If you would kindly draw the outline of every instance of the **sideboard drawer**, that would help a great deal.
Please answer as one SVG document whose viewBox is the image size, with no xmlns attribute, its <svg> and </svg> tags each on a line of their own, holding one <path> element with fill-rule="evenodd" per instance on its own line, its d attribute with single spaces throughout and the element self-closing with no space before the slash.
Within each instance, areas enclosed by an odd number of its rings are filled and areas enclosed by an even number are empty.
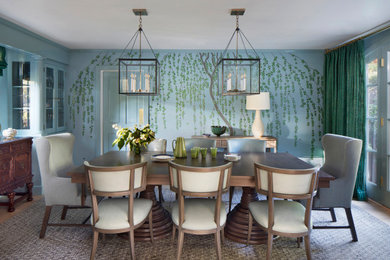
<svg viewBox="0 0 390 260">
<path fill-rule="evenodd" d="M 4 146 L 0 146 L 0 156 L 5 155 L 9 155 L 10 153 L 10 146 L 8 145 L 2 145 Z"/>
</svg>

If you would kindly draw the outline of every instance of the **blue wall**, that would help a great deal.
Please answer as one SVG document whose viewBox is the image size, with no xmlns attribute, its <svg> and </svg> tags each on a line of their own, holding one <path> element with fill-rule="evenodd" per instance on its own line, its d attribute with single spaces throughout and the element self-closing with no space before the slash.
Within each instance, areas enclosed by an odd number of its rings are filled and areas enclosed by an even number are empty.
<svg viewBox="0 0 390 260">
<path fill-rule="evenodd" d="M 66 48 L 58 44 L 44 38 L 4 19 L 0 18 L 0 46 L 6 47 L 8 60 L 8 68 L 3 71 L 3 76 L 0 77 L 0 123 L 2 129 L 11 127 L 9 117 L 11 90 L 10 70 L 12 66 L 12 61 L 32 61 L 31 76 L 34 81 L 34 85 L 31 90 L 34 94 L 35 99 L 30 102 L 38 105 L 32 115 L 33 124 L 33 129 L 26 134 L 35 137 L 39 137 L 43 131 L 42 126 L 43 114 L 41 110 L 43 103 L 41 105 L 42 91 L 43 65 L 45 61 L 56 62 L 64 65 L 68 64 L 70 51 Z M 34 188 L 34 194 L 41 194 L 41 185 L 39 169 L 34 146 L 33 145 L 32 165 L 32 169 Z M 19 131 L 19 135 L 23 135 L 23 131 Z"/>
<path fill-rule="evenodd" d="M 300 51 L 278 50 L 272 51 L 264 51 L 258 50 L 262 66 L 261 83 L 261 91 L 270 91 L 271 99 L 271 109 L 263 112 L 263 121 L 266 126 L 266 135 L 278 136 L 280 152 L 288 152 L 303 157 L 322 157 L 322 152 L 319 140 L 322 135 L 322 96 L 323 86 L 322 81 L 324 55 L 323 51 L 304 50 Z M 151 99 L 150 117 L 151 128 L 157 131 L 157 136 L 168 139 L 168 144 L 177 136 L 188 137 L 210 132 L 210 125 L 223 125 L 223 122 L 215 111 L 209 92 L 210 79 L 204 70 L 200 54 L 209 55 L 209 59 L 205 61 L 206 66 L 210 66 L 212 57 L 222 52 L 218 50 L 157 50 L 161 67 L 161 78 L 160 95 Z M 100 98 L 98 80 L 100 69 L 109 67 L 116 68 L 119 51 L 103 50 L 87 51 L 80 50 L 71 52 L 69 71 L 70 87 L 68 91 L 68 108 L 69 130 L 73 132 L 78 140 L 76 150 L 78 154 L 77 158 L 92 159 L 99 151 L 99 102 Z M 213 90 L 218 106 L 235 129 L 235 134 L 249 134 L 254 117 L 254 111 L 245 111 L 245 96 L 219 96 L 218 85 L 214 85 Z M 134 111 L 135 117 L 139 111 Z"/>
</svg>

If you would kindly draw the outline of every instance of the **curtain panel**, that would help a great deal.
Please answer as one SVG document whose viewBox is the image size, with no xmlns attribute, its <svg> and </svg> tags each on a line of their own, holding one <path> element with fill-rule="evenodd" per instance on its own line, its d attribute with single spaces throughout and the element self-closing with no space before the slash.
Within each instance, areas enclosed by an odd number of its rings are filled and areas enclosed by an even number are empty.
<svg viewBox="0 0 390 260">
<path fill-rule="evenodd" d="M 360 40 L 330 52 L 325 55 L 325 81 L 324 104 L 324 133 L 333 133 L 353 137 L 363 140 L 363 144 L 360 162 L 353 196 L 359 200 L 367 200 L 365 169 L 365 145 L 366 98 L 365 75 L 364 42 Z"/>
</svg>

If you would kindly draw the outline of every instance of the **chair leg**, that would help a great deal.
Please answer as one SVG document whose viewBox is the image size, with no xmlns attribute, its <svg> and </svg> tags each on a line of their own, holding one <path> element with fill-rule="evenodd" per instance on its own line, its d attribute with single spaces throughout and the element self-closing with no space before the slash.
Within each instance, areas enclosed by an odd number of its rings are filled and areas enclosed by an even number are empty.
<svg viewBox="0 0 390 260">
<path fill-rule="evenodd" d="M 349 225 L 350 231 L 352 236 L 352 240 L 353 242 L 357 242 L 358 240 L 356 231 L 352 215 L 351 208 L 345 208 L 345 210 L 347 217 Z"/>
<path fill-rule="evenodd" d="M 310 236 L 308 233 L 308 235 L 304 237 L 305 244 L 305 248 L 306 254 L 308 260 L 311 260 L 311 255 L 310 240 Z"/>
<path fill-rule="evenodd" d="M 329 208 L 332 219 L 332 222 L 336 222 L 337 221 L 335 213 L 334 208 Z"/>
<path fill-rule="evenodd" d="M 61 216 L 61 220 L 65 220 L 67 214 L 68 206 L 64 205 L 66 206 L 63 206 L 62 215 Z"/>
<path fill-rule="evenodd" d="M 172 226 L 172 244 L 174 242 L 176 233 L 176 228 L 173 224 Z"/>
<path fill-rule="evenodd" d="M 99 233 L 97 231 L 93 231 L 93 243 L 91 252 L 90 259 L 91 260 L 95 259 L 95 256 L 97 248 Z"/>
<path fill-rule="evenodd" d="M 248 246 L 251 236 L 253 222 L 253 218 L 250 212 L 249 213 L 248 229 L 247 244 Z"/>
<path fill-rule="evenodd" d="M 215 234 L 216 249 L 217 251 L 217 259 L 221 260 L 219 259 L 221 259 L 221 242 L 220 233 L 218 230 Z"/>
<path fill-rule="evenodd" d="M 46 206 L 45 213 L 43 218 L 41 230 L 39 238 L 44 238 L 46 231 L 47 227 L 51 212 L 52 206 Z"/>
<path fill-rule="evenodd" d="M 131 252 L 131 259 L 134 260 L 135 260 L 135 253 L 134 238 L 134 231 L 132 228 L 129 232 L 130 249 L 131 250 L 130 254 Z"/>
<path fill-rule="evenodd" d="M 235 187 L 233 186 L 231 186 L 229 192 L 229 210 L 228 212 L 232 211 L 231 210 L 232 201 L 234 193 Z"/>
<path fill-rule="evenodd" d="M 297 237 L 297 248 L 300 248 L 300 244 L 302 241 L 302 237 Z"/>
<path fill-rule="evenodd" d="M 225 242 L 224 229 L 223 227 L 221 230 L 221 239 L 223 245 Z"/>
<path fill-rule="evenodd" d="M 267 252 L 266 259 L 269 260 L 271 259 L 272 251 L 273 235 L 269 232 L 268 231 Z"/>
<path fill-rule="evenodd" d="M 178 260 L 182 257 L 181 256 L 183 245 L 184 237 L 184 233 L 180 228 L 179 231 L 178 244 L 177 259 Z"/>
<path fill-rule="evenodd" d="M 149 228 L 150 232 L 151 242 L 154 243 L 153 228 L 153 217 L 152 210 L 150 210 L 149 215 Z"/>
<path fill-rule="evenodd" d="M 159 201 L 160 203 L 164 202 L 164 200 L 162 190 L 162 185 L 158 185 L 159 195 Z"/>
</svg>

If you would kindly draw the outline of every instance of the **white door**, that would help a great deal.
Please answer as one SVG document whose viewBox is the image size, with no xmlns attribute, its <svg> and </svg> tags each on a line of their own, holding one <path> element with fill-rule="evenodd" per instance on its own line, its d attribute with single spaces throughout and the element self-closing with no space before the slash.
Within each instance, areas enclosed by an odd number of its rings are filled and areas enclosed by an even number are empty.
<svg viewBox="0 0 390 260">
<path fill-rule="evenodd" d="M 113 150 L 119 150 L 116 146 L 112 148 L 112 144 L 116 137 L 116 131 L 113 127 L 114 123 L 122 127 L 134 128 L 135 124 L 148 124 L 148 97 L 146 97 L 119 95 L 118 86 L 118 71 L 114 69 L 112 70 L 100 70 L 101 92 L 101 105 L 100 109 L 101 121 L 101 154 Z M 143 109 L 143 113 L 140 113 L 140 109 Z M 143 118 L 140 118 L 140 114 L 143 114 Z"/>
</svg>

